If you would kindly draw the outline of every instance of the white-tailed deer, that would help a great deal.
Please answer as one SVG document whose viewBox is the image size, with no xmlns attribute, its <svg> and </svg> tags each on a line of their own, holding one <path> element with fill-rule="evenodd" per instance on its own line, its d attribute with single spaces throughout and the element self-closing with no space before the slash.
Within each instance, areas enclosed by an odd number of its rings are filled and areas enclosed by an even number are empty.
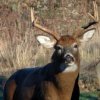
<svg viewBox="0 0 100 100">
<path fill-rule="evenodd" d="M 43 31 L 48 33 L 49 34 L 53 37 L 52 39 L 47 36 L 39 35 L 36 37 L 40 44 L 47 48 L 54 48 L 55 50 L 53 54 L 51 59 L 51 63 L 48 64 L 42 67 L 32 68 L 23 69 L 16 72 L 10 77 L 6 83 L 4 93 L 4 100 L 79 100 L 79 90 L 78 81 L 80 66 L 80 65 L 79 46 L 83 43 L 88 41 L 88 40 L 92 38 L 92 37 L 95 32 L 95 28 L 89 29 L 83 28 L 83 29 L 72 36 L 68 35 L 63 36 L 59 36 L 58 34 L 51 31 L 45 28 L 38 24 L 37 23 L 35 19 L 33 14 L 33 10 L 31 8 L 31 17 L 33 26 L 38 28 Z M 94 24 L 96 23 L 91 23 L 91 25 Z"/>
</svg>

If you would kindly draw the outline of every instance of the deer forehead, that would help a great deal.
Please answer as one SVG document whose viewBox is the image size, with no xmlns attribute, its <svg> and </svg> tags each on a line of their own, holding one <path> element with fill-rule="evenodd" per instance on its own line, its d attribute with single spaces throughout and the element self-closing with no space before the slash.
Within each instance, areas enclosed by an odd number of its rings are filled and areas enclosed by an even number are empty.
<svg viewBox="0 0 100 100">
<path fill-rule="evenodd" d="M 77 41 L 74 37 L 70 36 L 63 36 L 58 40 L 57 44 L 64 46 L 70 46 L 75 43 L 77 43 Z"/>
</svg>

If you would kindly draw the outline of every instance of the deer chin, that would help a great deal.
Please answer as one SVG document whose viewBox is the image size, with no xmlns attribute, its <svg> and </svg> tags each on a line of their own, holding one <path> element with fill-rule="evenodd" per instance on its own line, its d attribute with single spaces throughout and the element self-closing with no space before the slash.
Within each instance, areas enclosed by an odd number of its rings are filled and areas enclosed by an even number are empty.
<svg viewBox="0 0 100 100">
<path fill-rule="evenodd" d="M 67 66 L 74 65 L 76 63 L 73 61 L 69 62 L 65 61 L 65 63 Z"/>
<path fill-rule="evenodd" d="M 64 70 L 62 72 L 64 73 L 73 72 L 77 71 L 78 67 L 76 63 L 74 62 L 69 62 L 71 63 L 64 62 L 66 63 L 61 64 L 61 69 L 62 69 Z M 63 68 L 64 68 L 65 69 L 63 69 Z"/>
</svg>

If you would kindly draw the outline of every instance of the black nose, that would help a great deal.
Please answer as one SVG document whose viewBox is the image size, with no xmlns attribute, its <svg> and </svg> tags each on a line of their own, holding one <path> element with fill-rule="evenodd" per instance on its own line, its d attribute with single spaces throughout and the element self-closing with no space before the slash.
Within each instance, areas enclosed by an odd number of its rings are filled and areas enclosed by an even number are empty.
<svg viewBox="0 0 100 100">
<path fill-rule="evenodd" d="M 65 57 L 65 59 L 67 63 L 72 63 L 70 62 L 74 61 L 73 55 L 72 57 L 70 54 L 67 54 Z"/>
</svg>

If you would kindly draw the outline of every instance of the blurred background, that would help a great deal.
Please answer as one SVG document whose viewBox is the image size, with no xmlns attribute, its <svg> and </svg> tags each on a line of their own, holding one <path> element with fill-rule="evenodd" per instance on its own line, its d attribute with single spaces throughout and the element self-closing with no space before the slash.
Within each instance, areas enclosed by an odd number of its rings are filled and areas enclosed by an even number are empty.
<svg viewBox="0 0 100 100">
<path fill-rule="evenodd" d="M 62 35 L 70 34 L 71 35 L 80 28 L 93 20 L 89 17 L 88 13 L 94 14 L 93 1 L 96 1 L 98 7 L 98 11 L 99 17 L 100 19 L 100 0 L 0 0 L 0 100 L 2 100 L 2 94 L 4 85 L 6 81 L 10 76 L 13 73 L 17 70 L 22 68 L 29 67 L 39 66 L 47 64 L 50 60 L 53 50 L 49 50 L 44 48 L 36 41 L 35 36 L 37 34 L 47 34 L 37 29 L 32 27 L 32 25 L 30 15 L 30 7 L 34 7 L 35 13 L 35 17 L 36 15 L 38 19 L 38 23 Z M 80 49 L 81 61 L 80 78 L 79 83 L 81 91 L 80 100 L 99 100 L 100 96 L 100 23 L 99 23 L 95 26 L 96 28 L 96 32 L 92 39 L 87 43 L 81 46 Z"/>
</svg>

